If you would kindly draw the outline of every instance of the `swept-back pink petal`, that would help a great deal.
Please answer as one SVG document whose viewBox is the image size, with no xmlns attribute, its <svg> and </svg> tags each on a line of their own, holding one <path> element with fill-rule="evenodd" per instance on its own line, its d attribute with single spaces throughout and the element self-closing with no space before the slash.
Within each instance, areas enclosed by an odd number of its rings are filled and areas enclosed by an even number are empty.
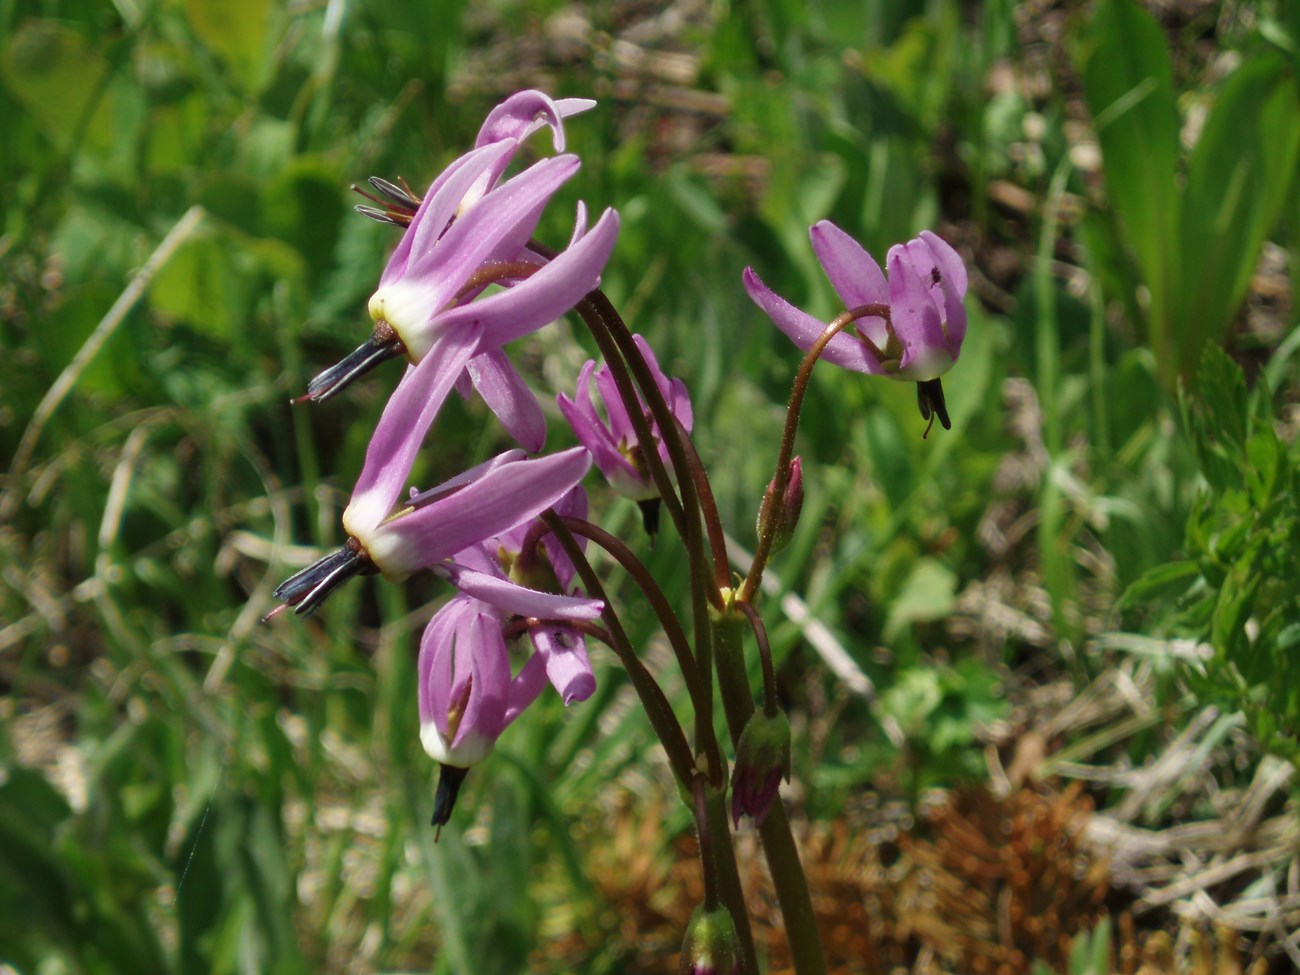
<svg viewBox="0 0 1300 975">
<path fill-rule="evenodd" d="M 476 301 L 450 310 L 438 317 L 438 329 L 454 330 L 468 323 L 480 323 L 487 329 L 487 340 L 496 347 L 534 331 L 561 316 L 589 292 L 599 285 L 600 274 L 611 253 L 617 238 L 618 218 L 615 211 L 609 209 L 586 236 L 519 284 Z"/>
<path fill-rule="evenodd" d="M 967 271 L 961 258 L 954 248 L 941 238 L 929 231 L 922 231 L 919 236 L 926 245 L 940 275 L 940 284 L 944 295 L 943 308 L 948 333 L 950 350 L 956 359 L 966 333 L 967 321 L 964 299 L 968 286 Z"/>
<path fill-rule="evenodd" d="M 533 703 L 546 687 L 547 681 L 545 662 L 539 655 L 533 654 L 510 684 L 504 722 L 507 727 L 529 706 Z"/>
<path fill-rule="evenodd" d="M 592 461 L 587 451 L 579 447 L 548 456 L 499 466 L 471 484 L 422 508 L 403 512 L 358 537 L 377 568 L 389 579 L 399 580 L 420 569 L 427 568 L 484 539 L 499 534 L 551 507 L 584 476 Z"/>
<path fill-rule="evenodd" d="M 545 205 L 563 183 L 573 176 L 581 166 L 578 157 L 571 155 L 562 155 L 541 160 L 498 187 L 463 213 L 444 234 L 438 247 L 429 251 L 427 263 L 415 253 L 409 272 L 419 277 L 435 275 L 462 282 L 487 259 L 503 259 L 500 251 L 519 251 L 531 235 Z"/>
<path fill-rule="evenodd" d="M 438 565 L 434 569 L 436 574 L 445 578 L 464 594 L 471 596 L 500 611 L 518 616 L 541 619 L 570 620 L 592 620 L 599 617 L 605 604 L 599 600 L 554 594 L 528 588 L 509 581 L 496 574 L 478 571 L 452 562 Z"/>
<path fill-rule="evenodd" d="M 885 275 L 870 254 L 853 238 L 828 220 L 822 220 L 810 228 L 810 238 L 815 253 L 832 285 L 847 309 L 874 303 L 888 304 L 890 294 Z"/>
<path fill-rule="evenodd" d="M 808 351 L 826 329 L 827 324 L 797 309 L 766 286 L 752 268 L 746 268 L 743 274 L 743 282 L 751 298 L 800 349 Z M 874 375 L 884 374 L 884 369 L 865 344 L 842 331 L 829 342 L 822 355 L 823 359 L 845 368 Z"/>
<path fill-rule="evenodd" d="M 509 139 L 522 142 L 535 131 L 544 126 L 552 127 L 554 151 L 564 152 L 565 142 L 562 119 L 578 114 L 595 106 L 595 100 L 575 98 L 554 100 L 538 90 L 525 90 L 510 96 L 492 110 L 485 120 L 476 140 L 476 147 Z"/>
<path fill-rule="evenodd" d="M 463 486 L 473 483 L 492 471 L 506 464 L 518 462 L 526 458 L 524 450 L 515 448 L 508 450 L 466 470 L 433 487 L 420 491 L 412 489 L 409 498 L 409 505 L 417 507 L 423 506 L 451 493 Z"/>
<path fill-rule="evenodd" d="M 509 143 L 500 143 L 473 150 L 452 163 L 438 178 L 427 193 L 381 276 L 380 287 L 405 275 L 412 260 L 419 261 L 442 235 L 470 187 L 499 160 L 513 150 Z"/>
<path fill-rule="evenodd" d="M 558 406 L 579 441 L 591 454 L 593 461 L 604 476 L 621 490 L 635 490 L 645 479 L 619 450 L 610 430 L 595 412 L 588 394 L 588 378 L 594 363 L 589 361 L 579 379 L 578 392 L 579 400 L 576 404 L 562 393 L 557 396 Z"/>
<path fill-rule="evenodd" d="M 344 528 L 353 536 L 362 538 L 388 516 L 409 478 L 414 459 L 435 417 L 461 371 L 478 348 L 482 330 L 468 327 L 440 337 L 436 354 L 427 357 L 415 366 L 409 367 L 385 408 L 369 444 L 362 470 L 343 518 Z"/>
<path fill-rule="evenodd" d="M 890 249 L 887 259 L 894 329 L 904 347 L 898 375 L 909 379 L 926 380 L 936 378 L 952 365 L 952 357 L 942 331 L 939 309 L 928 293 L 929 280 L 923 280 L 914 265 L 914 260 L 904 246 L 898 245 Z"/>
</svg>

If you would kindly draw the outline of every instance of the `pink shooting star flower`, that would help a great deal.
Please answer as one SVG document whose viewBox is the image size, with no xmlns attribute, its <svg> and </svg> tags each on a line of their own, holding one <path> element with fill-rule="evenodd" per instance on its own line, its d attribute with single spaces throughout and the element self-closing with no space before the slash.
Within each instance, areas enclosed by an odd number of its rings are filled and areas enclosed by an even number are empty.
<svg viewBox="0 0 1300 975">
<path fill-rule="evenodd" d="M 590 451 L 597 467 L 617 492 L 640 503 L 647 530 L 652 535 L 657 523 L 658 490 L 651 476 L 646 456 L 652 450 L 671 473 L 672 468 L 662 435 L 638 393 L 639 406 L 650 422 L 654 444 L 641 445 L 608 366 L 589 361 L 580 369 L 575 400 L 561 393 L 557 398 L 558 405 L 580 442 Z M 651 348 L 642 336 L 636 334 L 634 341 L 641 352 L 670 410 L 685 431 L 689 433 L 693 425 L 693 415 L 689 396 L 684 383 L 663 373 Z M 592 378 L 604 406 L 604 419 L 593 403 L 591 389 Z"/>
<path fill-rule="evenodd" d="M 830 340 L 821 357 L 850 370 L 918 383 L 918 403 L 923 419 L 937 417 L 945 429 L 951 428 L 939 377 L 956 363 L 966 331 L 967 317 L 963 302 L 968 282 L 965 266 L 954 248 L 927 230 L 911 241 L 891 247 L 887 255 L 888 278 L 856 240 L 825 219 L 811 228 L 810 235 L 815 253 L 845 308 L 850 311 L 873 305 L 889 307 L 890 317 L 866 313 Z M 808 350 L 826 330 L 826 323 L 796 308 L 766 287 L 752 268 L 746 268 L 742 279 L 751 298 L 800 349 Z"/>
<path fill-rule="evenodd" d="M 361 480 L 368 485 L 359 508 L 348 507 L 343 523 L 350 536 L 343 547 L 290 577 L 275 590 L 275 596 L 299 614 L 311 614 L 325 598 L 353 576 L 380 572 L 392 581 L 400 581 L 419 570 L 436 568 L 438 564 L 473 545 L 529 520 L 559 502 L 584 477 L 591 460 L 583 448 L 577 448 L 529 461 L 518 450 L 505 453 L 430 490 L 411 495 L 397 511 L 392 511 L 410 470 L 409 464 L 367 465 Z M 535 615 L 559 617 L 574 613 L 585 619 L 599 613 L 599 603 L 593 613 L 589 601 L 542 594 L 553 602 L 533 607 Z M 371 446 L 388 446 L 378 430 Z"/>
<path fill-rule="evenodd" d="M 387 266 L 369 306 L 375 325 L 370 338 L 349 356 L 311 381 L 305 399 L 327 400 L 378 363 L 404 354 L 413 365 L 422 361 L 448 327 L 489 313 L 488 303 L 498 303 L 554 263 L 566 266 L 584 262 L 598 266 L 596 273 L 584 281 L 588 291 L 595 287 L 617 233 L 617 214 L 608 209 L 590 233 L 585 233 L 581 213 L 571 246 L 548 264 L 532 259 L 525 248 L 550 197 L 580 168 L 576 156 L 564 155 L 542 160 L 507 182 L 475 197 L 475 187 L 490 178 L 512 147 L 504 141 L 475 149 L 455 162 L 423 201 Z M 514 326 L 497 318 L 505 333 L 497 345 L 535 329 Z M 475 301 L 491 283 L 507 286 L 505 292 Z M 566 304 L 570 308 L 585 290 Z"/>
</svg>

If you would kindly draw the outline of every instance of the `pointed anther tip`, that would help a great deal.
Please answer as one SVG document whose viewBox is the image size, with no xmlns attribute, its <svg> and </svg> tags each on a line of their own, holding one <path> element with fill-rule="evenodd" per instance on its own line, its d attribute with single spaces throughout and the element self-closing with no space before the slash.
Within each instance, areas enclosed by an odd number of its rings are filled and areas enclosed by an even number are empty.
<svg viewBox="0 0 1300 975">
<path fill-rule="evenodd" d="M 283 613 L 289 607 L 289 603 L 281 603 L 264 615 L 259 621 L 263 624 L 269 624 L 275 618 Z"/>
</svg>

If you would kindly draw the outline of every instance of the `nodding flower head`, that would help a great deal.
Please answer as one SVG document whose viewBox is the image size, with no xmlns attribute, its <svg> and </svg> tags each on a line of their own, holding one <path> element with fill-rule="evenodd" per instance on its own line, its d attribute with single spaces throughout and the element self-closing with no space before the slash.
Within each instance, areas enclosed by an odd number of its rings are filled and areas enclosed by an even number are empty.
<svg viewBox="0 0 1300 975">
<path fill-rule="evenodd" d="M 565 153 L 539 161 L 505 182 L 500 181 L 523 139 L 540 127 L 551 125 L 556 151 L 565 145 L 561 118 L 591 106 L 586 100 L 552 100 L 537 92 L 522 92 L 498 106 L 485 123 L 476 147 L 449 165 L 420 200 L 406 188 L 381 180 L 371 180 L 380 208 L 364 208 L 365 215 L 406 228 L 368 305 L 374 324 L 370 338 L 347 357 L 312 380 L 303 399 L 317 401 L 329 399 L 366 372 L 385 360 L 402 356 L 419 364 L 450 329 L 482 328 L 485 353 L 556 319 L 596 286 L 617 234 L 617 214 L 608 209 L 588 234 L 582 207 L 569 248 L 550 261 L 527 247 L 547 202 L 579 168 L 578 157 Z M 502 293 L 475 301 L 492 284 L 506 289 Z M 530 431 L 535 435 L 540 408 L 533 404 Z M 527 441 L 524 445 L 536 451 L 541 446 Z"/>
<path fill-rule="evenodd" d="M 525 459 L 521 450 L 507 452 L 425 492 L 412 493 L 396 511 L 397 497 L 410 471 L 409 463 L 382 464 L 372 456 L 377 442 L 384 445 L 377 432 L 352 504 L 345 511 L 342 522 L 349 536 L 344 546 L 290 577 L 275 590 L 275 596 L 299 614 L 310 614 L 345 581 L 354 576 L 379 572 L 397 582 L 420 570 L 431 569 L 465 549 L 530 520 L 560 501 L 583 477 L 591 464 L 587 452 L 581 447 L 536 459 Z M 553 615 L 539 610 L 528 615 Z"/>
<path fill-rule="evenodd" d="M 659 492 L 650 473 L 648 455 L 653 454 L 671 472 L 672 468 L 662 433 L 637 392 L 637 408 L 647 419 L 654 441 L 649 444 L 641 443 L 609 367 L 589 360 L 580 370 L 575 400 L 561 393 L 557 398 L 558 405 L 579 440 L 591 453 L 594 463 L 617 492 L 639 502 L 650 502 L 659 498 Z M 662 371 L 649 345 L 639 334 L 634 339 L 671 413 L 686 432 L 690 432 L 693 425 L 691 402 L 684 383 L 679 379 L 669 379 Z M 603 418 L 591 396 L 592 379 L 604 407 Z"/>
<path fill-rule="evenodd" d="M 462 590 L 432 618 L 421 642 L 418 689 L 422 744 L 429 755 L 442 765 L 433 820 L 438 827 L 448 822 L 465 769 L 487 757 L 503 730 L 540 694 L 548 680 L 568 705 L 589 698 L 596 687 L 582 632 L 574 622 L 595 619 L 604 604 L 569 592 L 574 573 L 572 564 L 552 538 L 541 542 L 532 525 L 524 523 L 467 548 L 438 571 Z M 512 674 L 507 642 L 527 630 L 535 650 L 516 674 Z M 586 516 L 586 495 L 577 485 L 553 505 L 558 515 Z M 537 564 L 519 574 L 543 586 L 523 585 L 512 578 L 522 563 L 545 561 L 546 573 Z"/>
<path fill-rule="evenodd" d="M 821 221 L 810 229 L 813 249 L 853 323 L 828 341 L 821 357 L 847 369 L 917 383 L 920 409 L 924 419 L 937 418 L 946 430 L 950 425 L 939 377 L 957 361 L 966 331 L 967 317 L 963 302 L 968 282 L 965 266 L 954 248 L 928 230 L 909 242 L 891 247 L 886 259 L 887 276 L 861 245 L 830 221 Z M 827 324 L 791 305 L 764 285 L 752 268 L 745 269 L 743 280 L 750 297 L 800 349 L 810 349 L 825 332 Z"/>
<path fill-rule="evenodd" d="M 422 636 L 418 666 L 418 685 L 421 740 L 426 751 L 441 764 L 467 768 L 483 760 L 491 752 L 500 733 L 541 693 L 546 681 L 540 658 L 533 658 L 517 675 L 513 675 L 504 633 L 504 613 L 464 593 L 455 596 L 434 615 Z"/>
</svg>

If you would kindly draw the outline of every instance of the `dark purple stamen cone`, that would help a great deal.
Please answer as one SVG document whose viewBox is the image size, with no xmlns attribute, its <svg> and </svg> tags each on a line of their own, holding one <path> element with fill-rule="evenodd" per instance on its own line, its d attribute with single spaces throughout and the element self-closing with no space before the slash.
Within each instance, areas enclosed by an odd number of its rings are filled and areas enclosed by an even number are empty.
<svg viewBox="0 0 1300 975">
<path fill-rule="evenodd" d="M 469 770 L 440 763 L 440 774 L 435 796 L 435 803 L 431 823 L 437 830 L 435 843 L 440 836 L 441 828 L 449 821 L 461 786 Z"/>
<path fill-rule="evenodd" d="M 940 378 L 930 380 L 917 382 L 918 403 L 922 418 L 932 422 L 931 417 L 937 417 L 940 423 L 946 431 L 952 428 L 947 410 Z M 926 431 L 928 435 L 929 426 Z"/>
<path fill-rule="evenodd" d="M 371 200 L 382 205 L 382 209 L 365 205 L 356 205 L 355 210 L 365 216 L 376 221 L 404 228 L 408 226 L 418 211 L 421 201 L 404 188 L 378 177 L 369 177 L 369 185 L 380 195 L 376 196 L 353 185 L 354 191 Z"/>
<path fill-rule="evenodd" d="M 636 501 L 640 511 L 645 532 L 652 539 L 658 534 L 662 500 L 658 497 Z"/>
<path fill-rule="evenodd" d="M 375 568 L 360 546 L 352 538 L 347 545 L 294 574 L 275 589 L 273 595 L 284 604 L 295 607 L 295 613 L 299 615 L 311 615 L 325 599 L 349 579 L 355 576 L 373 573 Z"/>
<path fill-rule="evenodd" d="M 355 380 L 382 362 L 401 356 L 404 352 L 404 347 L 393 330 L 386 326 L 377 326 L 369 339 L 341 361 L 318 375 L 309 383 L 306 395 L 302 399 L 318 402 L 323 402 L 333 397 Z"/>
</svg>

